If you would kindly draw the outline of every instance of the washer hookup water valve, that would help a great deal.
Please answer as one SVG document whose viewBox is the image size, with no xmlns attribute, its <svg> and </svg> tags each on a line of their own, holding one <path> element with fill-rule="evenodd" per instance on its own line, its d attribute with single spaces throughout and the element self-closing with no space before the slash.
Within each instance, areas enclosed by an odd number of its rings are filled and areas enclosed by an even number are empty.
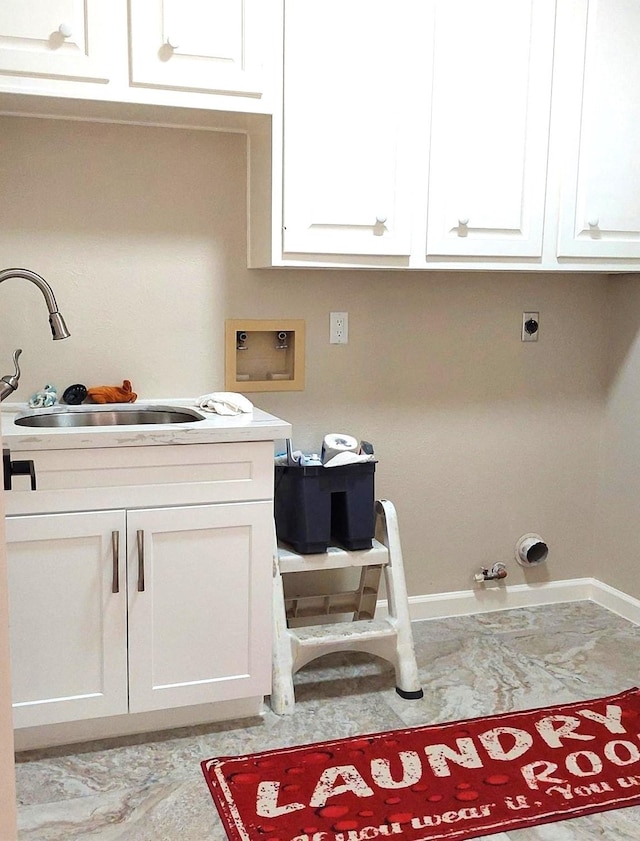
<svg viewBox="0 0 640 841">
<path fill-rule="evenodd" d="M 499 562 L 494 564 L 491 568 L 481 568 L 481 571 L 474 576 L 476 581 L 481 583 L 483 582 L 503 579 L 507 577 L 507 573 L 506 564 Z"/>
</svg>

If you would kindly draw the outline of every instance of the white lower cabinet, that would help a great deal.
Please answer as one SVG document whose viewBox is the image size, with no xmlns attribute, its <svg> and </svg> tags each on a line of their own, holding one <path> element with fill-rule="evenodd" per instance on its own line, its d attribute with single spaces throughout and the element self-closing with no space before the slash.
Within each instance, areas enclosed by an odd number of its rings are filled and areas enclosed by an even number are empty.
<svg viewBox="0 0 640 841">
<path fill-rule="evenodd" d="M 270 691 L 270 588 L 274 539 L 272 499 L 231 503 L 13 516 L 6 517 L 8 551 L 14 726 L 27 727 L 172 708 L 265 695 Z"/>
</svg>

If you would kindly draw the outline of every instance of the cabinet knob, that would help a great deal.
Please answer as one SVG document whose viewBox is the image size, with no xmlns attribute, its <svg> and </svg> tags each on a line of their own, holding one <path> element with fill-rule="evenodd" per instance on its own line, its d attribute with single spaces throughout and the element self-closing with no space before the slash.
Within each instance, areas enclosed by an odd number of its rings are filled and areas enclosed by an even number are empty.
<svg viewBox="0 0 640 841">
<path fill-rule="evenodd" d="M 63 38 L 67 38 L 71 37 L 73 31 L 71 26 L 67 23 L 63 22 L 58 26 L 58 31 Z"/>
<path fill-rule="evenodd" d="M 178 44 L 176 39 L 172 39 L 169 37 L 167 37 L 165 43 L 166 46 L 173 51 L 177 50 L 179 48 L 179 44 Z"/>
<path fill-rule="evenodd" d="M 380 213 L 376 215 L 376 224 L 382 225 L 386 223 L 387 219 L 387 214 L 384 213 Z"/>
<path fill-rule="evenodd" d="M 590 228 L 597 228 L 599 225 L 599 218 L 597 217 L 592 217 L 588 219 L 588 224 Z"/>
<path fill-rule="evenodd" d="M 467 216 L 460 216 L 458 220 L 458 226 L 462 228 L 466 228 L 468 226 L 469 222 L 469 217 Z"/>
</svg>

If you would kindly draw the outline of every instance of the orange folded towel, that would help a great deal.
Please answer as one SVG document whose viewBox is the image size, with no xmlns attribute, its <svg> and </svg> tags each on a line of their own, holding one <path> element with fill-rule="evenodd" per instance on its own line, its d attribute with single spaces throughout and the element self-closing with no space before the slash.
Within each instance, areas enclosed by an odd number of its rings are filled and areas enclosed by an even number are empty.
<svg viewBox="0 0 640 841">
<path fill-rule="evenodd" d="M 109 403 L 134 403 L 137 398 L 137 394 L 133 392 L 131 382 L 124 379 L 122 387 L 114 386 L 100 386 L 87 389 L 87 395 L 91 401 L 102 404 Z"/>
</svg>

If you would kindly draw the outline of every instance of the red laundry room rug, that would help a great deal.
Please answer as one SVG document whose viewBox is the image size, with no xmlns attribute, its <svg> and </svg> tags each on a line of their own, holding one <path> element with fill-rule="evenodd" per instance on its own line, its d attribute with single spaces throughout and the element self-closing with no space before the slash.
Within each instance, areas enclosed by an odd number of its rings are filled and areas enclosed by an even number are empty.
<svg viewBox="0 0 640 841">
<path fill-rule="evenodd" d="M 601 811 L 640 804 L 640 689 L 636 689 L 601 699 L 435 725 L 400 730 L 233 757 L 212 758 L 200 764 L 230 841 L 356 841 L 390 837 L 415 841 L 438 839 L 464 839 L 566 819 Z"/>
</svg>

